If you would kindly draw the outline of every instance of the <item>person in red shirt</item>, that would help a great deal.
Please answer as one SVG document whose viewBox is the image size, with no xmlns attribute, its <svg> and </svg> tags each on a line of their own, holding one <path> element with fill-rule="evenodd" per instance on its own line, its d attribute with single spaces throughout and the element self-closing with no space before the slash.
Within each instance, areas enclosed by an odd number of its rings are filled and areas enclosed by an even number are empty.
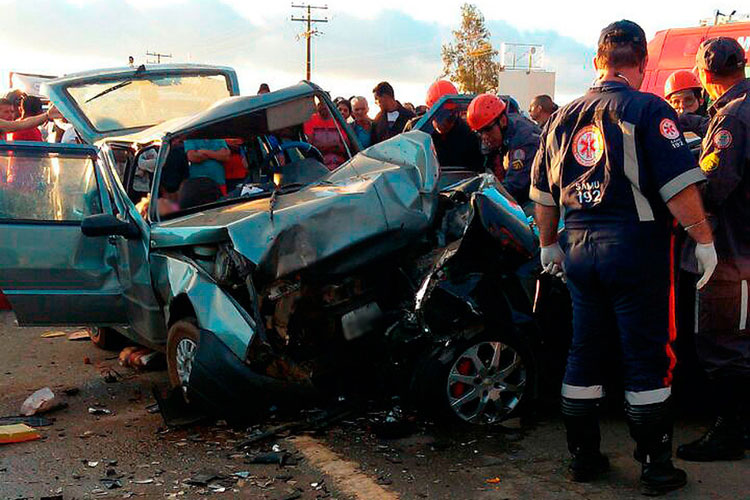
<svg viewBox="0 0 750 500">
<path fill-rule="evenodd" d="M 327 106 L 324 101 L 318 99 L 317 110 L 303 126 L 303 130 L 309 142 L 319 150 L 323 156 L 326 167 L 330 170 L 334 170 L 346 160 L 346 148 L 342 138 L 345 136 L 332 116 Z"/>
<path fill-rule="evenodd" d="M 225 140 L 230 150 L 231 154 L 229 158 L 223 162 L 225 173 L 227 191 L 231 191 L 246 178 L 248 171 L 247 161 L 244 155 L 244 140 L 237 138 L 227 138 Z"/>
<path fill-rule="evenodd" d="M 28 95 L 23 98 L 21 108 L 22 112 L 21 119 L 42 115 L 43 114 L 42 105 L 42 101 L 38 97 Z M 37 126 L 19 130 L 8 134 L 7 140 L 12 141 L 37 141 L 39 142 L 44 141 L 40 130 Z"/>
</svg>

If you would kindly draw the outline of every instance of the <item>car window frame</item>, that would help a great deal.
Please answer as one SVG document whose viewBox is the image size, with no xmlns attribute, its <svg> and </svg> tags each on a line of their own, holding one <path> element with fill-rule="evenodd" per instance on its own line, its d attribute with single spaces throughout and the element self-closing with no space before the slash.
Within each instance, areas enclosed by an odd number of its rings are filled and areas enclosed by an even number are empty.
<svg viewBox="0 0 750 500">
<path fill-rule="evenodd" d="M 112 213 L 112 206 L 108 197 L 103 196 L 102 189 L 104 183 L 100 167 L 99 150 L 94 146 L 82 144 L 71 144 L 19 141 L 0 141 L 0 151 L 44 151 L 47 157 L 51 154 L 57 154 L 61 156 L 74 151 L 78 152 L 77 157 L 86 157 L 92 161 L 92 167 L 101 209 L 101 213 Z M 0 225 L 43 225 L 80 226 L 85 216 L 78 221 L 72 220 L 59 221 L 53 220 L 26 219 L 16 218 L 0 218 Z"/>
</svg>

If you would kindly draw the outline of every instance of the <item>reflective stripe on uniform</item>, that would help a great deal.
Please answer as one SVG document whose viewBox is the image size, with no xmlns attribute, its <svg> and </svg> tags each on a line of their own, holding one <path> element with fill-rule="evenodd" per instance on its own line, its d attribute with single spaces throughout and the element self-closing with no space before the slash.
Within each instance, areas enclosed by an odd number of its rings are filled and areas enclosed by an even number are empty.
<svg viewBox="0 0 750 500">
<path fill-rule="evenodd" d="M 622 131 L 623 145 L 623 161 L 624 173 L 630 182 L 637 213 L 640 221 L 655 221 L 654 214 L 649 202 L 642 193 L 640 189 L 639 178 L 639 166 L 636 149 L 635 134 L 635 125 L 624 121 L 620 121 L 620 127 Z"/>
<path fill-rule="evenodd" d="M 554 186 L 561 187 L 561 174 L 562 158 L 560 152 L 559 144 L 556 133 L 553 132 L 547 135 L 547 142 L 546 147 L 550 154 L 549 181 L 550 186 Z"/>
<path fill-rule="evenodd" d="M 635 406 L 659 403 L 666 401 L 671 396 L 671 386 L 663 388 L 645 391 L 625 391 L 625 397 L 627 402 L 631 405 Z"/>
<path fill-rule="evenodd" d="M 562 388 L 561 395 L 566 398 L 573 399 L 599 399 L 604 397 L 604 389 L 602 385 L 586 386 L 575 386 L 566 384 L 562 384 Z"/>
<path fill-rule="evenodd" d="M 668 325 L 669 337 L 665 347 L 666 354 L 670 360 L 666 376 L 663 381 L 666 386 L 671 386 L 673 377 L 673 372 L 677 362 L 677 358 L 672 346 L 677 337 L 676 314 L 676 269 L 677 271 L 675 244 L 676 246 L 676 233 L 673 232 L 670 237 L 669 280 L 669 312 Z M 676 219 L 673 223 L 673 228 L 677 230 L 678 224 Z"/>
<path fill-rule="evenodd" d="M 677 176 L 662 187 L 659 192 L 663 200 L 667 202 L 677 194 L 689 186 L 707 180 L 699 167 L 696 167 Z"/>
<path fill-rule="evenodd" d="M 744 331 L 747 327 L 748 301 L 748 285 L 746 280 L 741 281 L 741 293 L 740 316 L 739 329 Z"/>
</svg>

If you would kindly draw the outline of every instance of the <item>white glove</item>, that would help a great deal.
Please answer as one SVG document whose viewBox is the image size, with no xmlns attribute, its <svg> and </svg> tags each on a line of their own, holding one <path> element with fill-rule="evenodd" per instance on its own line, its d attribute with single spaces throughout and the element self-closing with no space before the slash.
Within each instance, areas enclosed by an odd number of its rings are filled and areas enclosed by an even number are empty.
<svg viewBox="0 0 750 500">
<path fill-rule="evenodd" d="M 564 254 L 558 242 L 550 245 L 541 247 L 541 253 L 540 258 L 543 271 L 549 274 L 564 280 L 564 268 L 563 266 Z"/>
<path fill-rule="evenodd" d="M 698 263 L 698 271 L 703 274 L 697 284 L 697 289 L 702 289 L 710 279 L 716 268 L 718 263 L 718 258 L 713 242 L 705 244 L 696 243 L 695 255 Z"/>
</svg>

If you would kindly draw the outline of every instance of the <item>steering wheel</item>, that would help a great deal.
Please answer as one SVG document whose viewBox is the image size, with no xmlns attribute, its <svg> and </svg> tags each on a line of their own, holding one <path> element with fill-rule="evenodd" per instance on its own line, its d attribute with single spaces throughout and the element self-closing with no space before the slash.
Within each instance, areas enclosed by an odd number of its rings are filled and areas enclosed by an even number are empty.
<svg viewBox="0 0 750 500">
<path fill-rule="evenodd" d="M 306 158 L 312 157 L 324 165 L 325 163 L 322 153 L 314 146 L 308 142 L 298 141 L 292 141 L 275 145 L 261 163 L 259 168 L 262 172 L 269 167 L 271 161 L 276 155 L 284 152 L 290 149 L 300 149 Z"/>
</svg>

